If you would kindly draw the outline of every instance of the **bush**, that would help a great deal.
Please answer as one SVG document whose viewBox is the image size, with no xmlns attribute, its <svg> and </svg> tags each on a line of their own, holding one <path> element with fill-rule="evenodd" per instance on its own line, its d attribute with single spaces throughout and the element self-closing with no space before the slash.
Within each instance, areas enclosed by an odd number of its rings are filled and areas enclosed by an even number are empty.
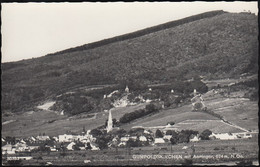
<svg viewBox="0 0 260 167">
<path fill-rule="evenodd" d="M 205 130 L 200 134 L 200 138 L 203 140 L 209 140 L 210 138 L 209 137 L 212 133 L 212 131 L 211 131 L 207 129 Z"/>
<path fill-rule="evenodd" d="M 90 134 L 94 136 L 95 137 L 99 136 L 103 134 L 101 130 L 97 129 L 92 129 L 90 132 Z"/>
<path fill-rule="evenodd" d="M 149 104 L 145 106 L 147 107 L 144 109 L 135 110 L 134 112 L 124 114 L 119 120 L 120 123 L 127 123 L 138 118 L 142 117 L 151 113 L 157 112 L 158 111 L 158 107 L 153 104 Z"/>
<path fill-rule="evenodd" d="M 156 138 L 162 138 L 163 137 L 163 133 L 158 129 L 157 129 L 155 134 Z"/>
</svg>

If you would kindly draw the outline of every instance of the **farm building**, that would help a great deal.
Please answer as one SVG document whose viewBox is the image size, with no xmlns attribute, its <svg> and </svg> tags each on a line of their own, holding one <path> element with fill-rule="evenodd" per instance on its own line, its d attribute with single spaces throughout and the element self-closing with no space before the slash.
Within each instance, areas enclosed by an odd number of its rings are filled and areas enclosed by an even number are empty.
<svg viewBox="0 0 260 167">
<path fill-rule="evenodd" d="M 73 135 L 69 135 L 65 134 L 63 135 L 59 135 L 58 137 L 58 141 L 61 142 L 68 142 L 72 141 L 73 137 Z"/>
<path fill-rule="evenodd" d="M 140 136 L 139 139 L 141 141 L 146 142 L 147 140 L 148 139 L 144 136 Z"/>
<path fill-rule="evenodd" d="M 15 154 L 15 146 L 11 145 L 12 144 L 8 144 L 4 146 L 2 146 L 2 154 Z"/>
<path fill-rule="evenodd" d="M 229 133 L 213 133 L 208 137 L 222 140 L 230 140 L 237 139 L 237 135 L 236 135 Z"/>
<path fill-rule="evenodd" d="M 190 141 L 191 142 L 196 142 L 200 140 L 199 137 L 194 135 L 195 136 L 191 138 Z"/>
<path fill-rule="evenodd" d="M 74 150 L 73 147 L 76 143 L 75 142 L 71 142 L 66 148 L 69 150 Z"/>
<path fill-rule="evenodd" d="M 40 141 L 43 141 L 50 140 L 50 137 L 48 136 L 37 136 L 36 139 Z"/>
<path fill-rule="evenodd" d="M 154 143 L 155 144 L 164 144 L 165 142 L 166 141 L 162 138 L 155 138 Z"/>
<path fill-rule="evenodd" d="M 163 139 L 165 139 L 170 140 L 172 137 L 172 135 L 164 135 Z"/>
<path fill-rule="evenodd" d="M 128 136 L 124 136 L 126 137 L 121 137 L 120 141 L 121 139 L 121 142 L 126 142 L 130 139 L 129 138 Z"/>
</svg>

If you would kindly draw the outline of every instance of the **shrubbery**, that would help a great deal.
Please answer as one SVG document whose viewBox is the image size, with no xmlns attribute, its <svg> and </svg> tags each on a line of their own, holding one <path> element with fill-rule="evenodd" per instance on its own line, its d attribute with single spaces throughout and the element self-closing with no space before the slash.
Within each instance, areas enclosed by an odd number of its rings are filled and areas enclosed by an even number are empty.
<svg viewBox="0 0 260 167">
<path fill-rule="evenodd" d="M 133 112 L 127 113 L 122 116 L 119 121 L 121 122 L 119 123 L 127 123 L 138 118 L 142 117 L 151 113 L 157 112 L 159 111 L 158 108 L 159 107 L 157 107 L 153 104 L 148 104 L 145 109 L 140 109 Z"/>
<path fill-rule="evenodd" d="M 204 130 L 200 135 L 200 138 L 203 140 L 209 140 L 209 136 L 213 133 L 209 130 L 208 129 Z"/>
<path fill-rule="evenodd" d="M 183 143 L 188 143 L 190 140 L 191 135 L 197 135 L 198 133 L 198 131 L 188 130 L 182 130 L 181 132 L 177 132 L 173 131 L 171 132 L 172 136 L 172 138 L 170 140 L 172 144 Z"/>
</svg>

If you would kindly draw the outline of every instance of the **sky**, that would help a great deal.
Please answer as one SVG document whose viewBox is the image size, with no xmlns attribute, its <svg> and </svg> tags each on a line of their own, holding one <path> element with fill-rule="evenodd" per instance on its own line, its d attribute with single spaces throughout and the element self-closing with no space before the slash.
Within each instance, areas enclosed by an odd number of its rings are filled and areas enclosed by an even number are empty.
<svg viewBox="0 0 260 167">
<path fill-rule="evenodd" d="M 1 19 L 2 23 L 1 31 L 2 35 L 2 48 L 1 46 L 2 57 L 1 62 L 10 62 L 39 57 L 55 52 L 89 43 L 135 31 L 160 24 L 213 10 L 223 10 L 229 12 L 236 13 L 245 11 L 249 11 L 258 15 L 258 10 L 257 1 L 249 2 L 201 2 L 127 2 L 93 3 L 89 2 L 71 3 L 2 3 Z"/>
</svg>

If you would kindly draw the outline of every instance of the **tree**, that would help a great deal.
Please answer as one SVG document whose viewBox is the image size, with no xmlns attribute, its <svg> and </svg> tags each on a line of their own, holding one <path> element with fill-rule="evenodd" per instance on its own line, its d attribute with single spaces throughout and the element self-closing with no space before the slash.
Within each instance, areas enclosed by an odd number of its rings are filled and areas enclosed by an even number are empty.
<svg viewBox="0 0 260 167">
<path fill-rule="evenodd" d="M 88 141 L 86 149 L 89 150 L 87 149 L 92 149 L 92 148 L 89 142 Z"/>
<path fill-rule="evenodd" d="M 92 129 L 90 132 L 90 134 L 94 136 L 95 137 L 102 135 L 102 131 L 98 129 Z"/>
<path fill-rule="evenodd" d="M 162 138 L 163 137 L 163 133 L 158 129 L 157 129 L 155 134 L 156 138 Z"/>
<path fill-rule="evenodd" d="M 150 113 L 158 111 L 158 108 L 153 104 L 148 104 L 148 106 L 147 104 L 145 108 L 148 113 Z"/>
<path fill-rule="evenodd" d="M 166 133 L 166 135 L 172 135 L 172 130 L 167 130 Z"/>
<path fill-rule="evenodd" d="M 115 119 L 117 118 L 114 118 L 112 119 L 113 125 L 114 128 L 118 123 L 119 122 Z"/>
<path fill-rule="evenodd" d="M 178 133 L 174 131 L 172 131 L 172 136 L 170 140 L 171 142 L 171 144 L 177 144 L 178 142 Z"/>
<path fill-rule="evenodd" d="M 207 129 L 205 130 L 200 134 L 200 138 L 203 140 L 209 140 L 209 137 L 212 133 L 213 132 L 208 129 Z"/>
</svg>

